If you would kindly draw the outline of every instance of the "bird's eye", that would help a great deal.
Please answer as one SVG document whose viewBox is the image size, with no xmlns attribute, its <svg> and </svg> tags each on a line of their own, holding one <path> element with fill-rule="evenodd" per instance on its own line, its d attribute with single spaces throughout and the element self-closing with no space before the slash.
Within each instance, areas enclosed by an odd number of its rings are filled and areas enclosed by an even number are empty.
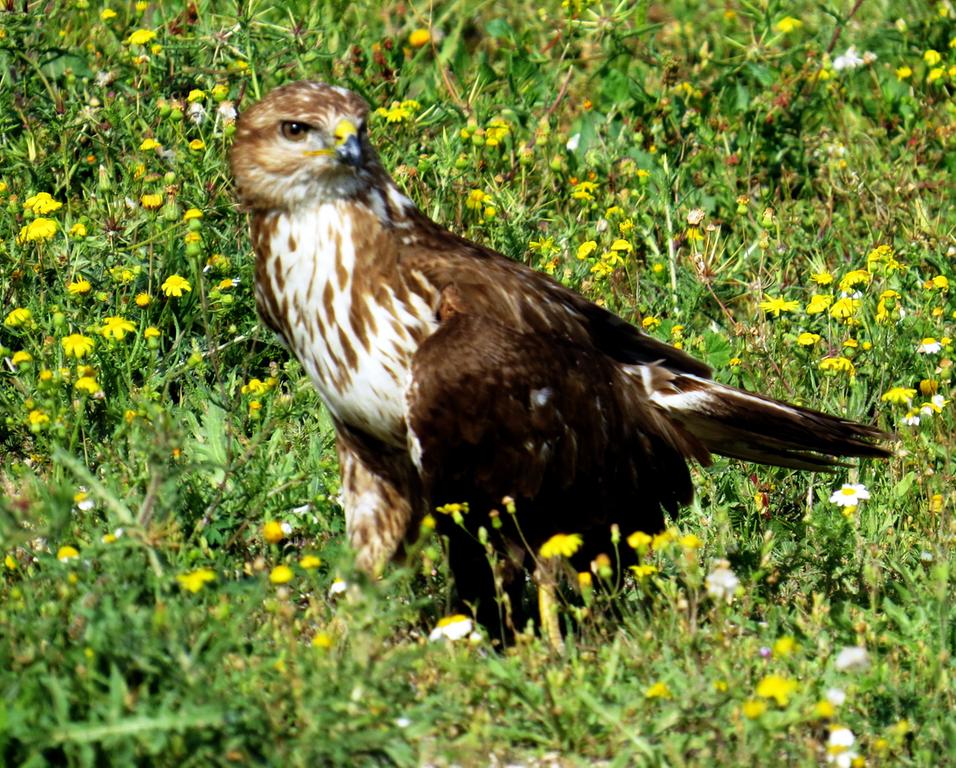
<svg viewBox="0 0 956 768">
<path fill-rule="evenodd" d="M 283 121 L 281 124 L 281 133 L 284 138 L 290 141 L 297 142 L 304 140 L 311 128 L 308 124 L 295 121 Z"/>
</svg>

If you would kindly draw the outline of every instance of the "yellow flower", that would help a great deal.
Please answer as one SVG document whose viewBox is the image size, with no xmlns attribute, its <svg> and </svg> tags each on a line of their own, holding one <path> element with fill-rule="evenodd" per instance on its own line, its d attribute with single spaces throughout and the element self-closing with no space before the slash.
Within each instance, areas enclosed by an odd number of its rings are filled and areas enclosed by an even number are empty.
<svg viewBox="0 0 956 768">
<path fill-rule="evenodd" d="M 683 549 L 688 550 L 698 549 L 702 547 L 703 543 L 695 534 L 685 534 L 679 538 L 678 542 Z"/>
<path fill-rule="evenodd" d="M 847 373 L 850 377 L 855 376 L 855 368 L 852 362 L 845 357 L 838 356 L 836 357 L 828 357 L 821 360 L 819 364 L 820 370 L 831 372 L 840 372 Z"/>
<path fill-rule="evenodd" d="M 829 284 L 833 282 L 833 277 L 831 273 L 825 271 L 822 272 L 811 274 L 810 279 L 814 282 L 820 285 L 825 285 Z"/>
<path fill-rule="evenodd" d="M 140 144 L 139 149 L 143 151 L 149 151 L 154 150 L 163 146 L 157 141 L 154 138 L 148 137 Z"/>
<path fill-rule="evenodd" d="M 510 134 L 510 124 L 501 117 L 493 118 L 488 124 L 485 130 L 485 138 L 487 146 L 493 147 L 498 146 L 505 137 Z"/>
<path fill-rule="evenodd" d="M 161 195 L 157 193 L 150 193 L 146 194 L 142 194 L 140 202 L 144 209 L 151 210 L 157 209 L 163 204 L 163 199 Z"/>
<path fill-rule="evenodd" d="M 642 328 L 646 330 L 653 330 L 661 325 L 661 320 L 654 316 L 647 316 L 642 319 L 641 324 Z"/>
<path fill-rule="evenodd" d="M 131 33 L 127 39 L 126 44 L 133 45 L 143 46 L 150 42 L 156 38 L 156 31 L 140 28 Z"/>
<path fill-rule="evenodd" d="M 645 698 L 650 699 L 661 698 L 668 699 L 672 698 L 673 695 L 666 683 L 658 681 L 654 684 L 645 690 L 644 694 Z"/>
<path fill-rule="evenodd" d="M 896 386 L 885 392 L 881 397 L 881 401 L 902 405 L 908 405 L 916 395 L 916 390 L 913 388 L 908 388 Z"/>
<path fill-rule="evenodd" d="M 217 576 L 213 570 L 206 568 L 202 568 L 197 570 L 182 574 L 178 574 L 176 578 L 181 588 L 192 593 L 196 593 L 202 589 L 204 585 L 215 580 Z"/>
<path fill-rule="evenodd" d="M 195 219 L 199 219 L 203 217 L 202 211 L 196 208 L 189 208 L 183 215 L 183 221 L 189 221 Z"/>
<path fill-rule="evenodd" d="M 31 362 L 33 359 L 31 354 L 24 350 L 18 350 L 12 354 L 11 361 L 14 366 Z"/>
<path fill-rule="evenodd" d="M 100 15 L 101 20 L 105 22 L 110 20 L 116 17 L 117 13 L 113 10 L 109 8 L 105 8 L 101 10 Z"/>
<path fill-rule="evenodd" d="M 593 240 L 588 240 L 583 243 L 577 248 L 576 257 L 580 260 L 584 260 L 596 250 L 598 244 Z"/>
<path fill-rule="evenodd" d="M 305 570 L 311 570 L 317 568 L 321 565 L 321 559 L 314 555 L 304 555 L 299 562 L 300 567 Z"/>
<path fill-rule="evenodd" d="M 643 564 L 639 565 L 634 565 L 630 566 L 630 569 L 637 579 L 643 579 L 648 577 L 657 573 L 659 569 L 655 565 L 649 564 Z"/>
<path fill-rule="evenodd" d="M 61 562 L 68 562 L 68 561 L 79 557 L 79 551 L 74 547 L 69 545 L 65 545 L 60 547 L 57 553 L 57 559 Z"/>
<path fill-rule="evenodd" d="M 88 230 L 86 226 L 83 222 L 78 222 L 71 226 L 69 231 L 69 235 L 73 237 L 80 238 L 86 237 L 88 233 Z"/>
<path fill-rule="evenodd" d="M 11 571 L 16 570 L 18 566 L 17 560 L 11 555 L 7 554 L 4 559 L 4 564 L 7 569 Z"/>
<path fill-rule="evenodd" d="M 793 300 L 787 301 L 780 297 L 768 297 L 758 305 L 764 312 L 771 313 L 778 318 L 781 312 L 791 312 L 799 309 L 800 305 L 799 301 Z"/>
<path fill-rule="evenodd" d="M 475 210 L 481 209 L 486 201 L 491 200 L 490 195 L 479 189 L 473 189 L 469 194 L 465 201 L 465 204 L 468 209 Z"/>
<path fill-rule="evenodd" d="M 583 542 L 581 536 L 577 534 L 565 534 L 559 533 L 548 539 L 540 548 L 539 553 L 541 557 L 547 559 L 557 557 L 570 557 L 579 549 Z"/>
<path fill-rule="evenodd" d="M 643 531 L 636 531 L 626 538 L 628 545 L 634 549 L 640 552 L 646 551 L 653 541 L 652 537 Z"/>
<path fill-rule="evenodd" d="M 814 716 L 819 719 L 831 719 L 835 714 L 835 706 L 829 701 L 824 699 L 817 702 L 814 708 Z"/>
<path fill-rule="evenodd" d="M 674 540 L 675 536 L 673 531 L 669 529 L 654 535 L 651 544 L 652 548 L 656 550 L 660 550 L 670 544 Z"/>
<path fill-rule="evenodd" d="M 408 39 L 409 44 L 414 48 L 419 48 L 423 47 L 431 42 L 431 35 L 430 30 L 423 28 L 418 28 L 411 32 Z"/>
<path fill-rule="evenodd" d="M 385 118 L 388 124 L 405 122 L 413 116 L 414 112 L 412 105 L 414 102 L 409 101 L 400 103 L 396 101 L 391 103 L 388 108 L 380 107 L 375 111 L 377 115 Z"/>
<path fill-rule="evenodd" d="M 281 523 L 273 520 L 265 523 L 262 532 L 263 537 L 268 543 L 275 544 L 280 542 L 285 538 L 286 534 Z"/>
<path fill-rule="evenodd" d="M 37 409 L 29 411 L 27 419 L 31 427 L 41 427 L 49 423 L 50 417 L 45 413 Z"/>
<path fill-rule="evenodd" d="M 67 357 L 73 357 L 78 359 L 89 353 L 93 348 L 94 344 L 93 339 L 84 335 L 74 333 L 63 338 L 61 342 L 62 346 Z"/>
<path fill-rule="evenodd" d="M 82 376 L 75 382 L 74 387 L 79 390 L 86 392 L 90 395 L 96 395 L 100 390 L 100 386 L 93 376 Z"/>
<path fill-rule="evenodd" d="M 824 312 L 833 302 L 833 295 L 813 295 L 805 310 L 806 314 L 818 314 Z"/>
<path fill-rule="evenodd" d="M 325 650 L 331 648 L 333 644 L 331 636 L 323 632 L 317 632 L 314 636 L 311 642 L 313 647 Z"/>
<path fill-rule="evenodd" d="M 767 707 L 765 702 L 758 700 L 746 700 L 742 706 L 742 712 L 746 718 L 751 719 L 759 718 L 766 711 Z"/>
<path fill-rule="evenodd" d="M 900 81 L 910 78 L 913 74 L 913 70 L 907 65 L 902 65 L 895 70 L 895 74 Z"/>
<path fill-rule="evenodd" d="M 623 239 L 616 239 L 611 246 L 609 250 L 620 253 L 629 253 L 633 251 L 633 246 L 627 241 Z"/>
<path fill-rule="evenodd" d="M 593 583 L 592 573 L 585 571 L 577 574 L 578 583 L 581 590 L 587 590 L 591 588 Z"/>
<path fill-rule="evenodd" d="M 57 210 L 62 207 L 62 203 L 54 200 L 49 193 L 42 192 L 28 198 L 23 204 L 23 209 L 32 211 L 36 215 L 43 215 Z"/>
<path fill-rule="evenodd" d="M 870 283 L 871 275 L 867 270 L 861 269 L 857 269 L 846 274 L 841 280 L 839 284 L 840 291 L 849 292 L 855 286 L 861 283 Z"/>
<path fill-rule="evenodd" d="M 146 292 L 140 292 L 135 296 L 134 301 L 137 306 L 141 308 L 145 308 L 149 306 L 152 300 L 151 296 Z"/>
<path fill-rule="evenodd" d="M 775 641 L 772 650 L 774 657 L 781 658 L 790 656 L 797 650 L 798 646 L 794 638 L 787 636 L 783 636 Z"/>
<path fill-rule="evenodd" d="M 270 582 L 278 585 L 285 584 L 292 580 L 293 576 L 293 571 L 288 565 L 281 564 L 274 567 L 271 571 L 269 577 Z"/>
<path fill-rule="evenodd" d="M 56 233 L 58 229 L 58 225 L 55 220 L 41 217 L 38 217 L 25 226 L 21 228 L 16 238 L 17 243 L 45 240 L 51 239 Z"/>
<path fill-rule="evenodd" d="M 843 320 L 847 320 L 853 317 L 856 313 L 860 305 L 860 300 L 849 297 L 843 297 L 839 299 L 830 307 L 829 314 L 836 319 Z"/>
<path fill-rule="evenodd" d="M 775 25 L 775 29 L 782 34 L 788 34 L 802 27 L 804 23 L 800 20 L 790 16 L 786 16 L 778 21 Z"/>
<path fill-rule="evenodd" d="M 200 89 L 191 89 L 187 96 L 187 101 L 191 103 L 201 101 L 205 99 L 206 95 L 204 91 Z"/>
<path fill-rule="evenodd" d="M 24 325 L 30 321 L 32 317 L 32 311 L 26 308 L 16 308 L 8 313 L 4 321 L 4 325 L 11 328 L 19 327 Z"/>
<path fill-rule="evenodd" d="M 597 184 L 589 181 L 581 181 L 574 186 L 571 196 L 574 199 L 586 201 L 590 201 L 594 199 L 594 193 L 597 188 Z"/>
<path fill-rule="evenodd" d="M 927 77 L 926 79 L 928 83 L 932 83 L 942 78 L 945 73 L 945 69 L 941 67 L 934 67 L 927 73 Z"/>
<path fill-rule="evenodd" d="M 796 339 L 797 343 L 802 346 L 811 346 L 817 343 L 822 337 L 818 334 L 807 332 L 802 332 Z"/>
<path fill-rule="evenodd" d="M 771 674 L 763 678 L 758 684 L 756 690 L 756 695 L 761 698 L 774 699 L 779 706 L 784 707 L 789 703 L 790 696 L 798 689 L 798 684 L 794 681 L 775 674 Z"/>
<path fill-rule="evenodd" d="M 153 326 L 149 326 L 143 330 L 143 334 L 144 338 L 148 339 L 152 339 L 157 338 L 161 335 L 159 329 Z"/>
<path fill-rule="evenodd" d="M 938 290 L 942 292 L 948 292 L 949 286 L 949 282 L 947 277 L 943 275 L 938 275 L 924 282 L 924 287 L 929 290 Z"/>
<path fill-rule="evenodd" d="M 191 286 L 188 280 L 177 274 L 173 274 L 166 279 L 161 285 L 161 289 L 167 297 L 181 297 L 183 293 L 191 291 Z"/>
<path fill-rule="evenodd" d="M 193 151 L 201 151 L 206 147 L 205 142 L 201 139 L 197 138 L 189 142 L 189 149 Z"/>
<path fill-rule="evenodd" d="M 127 333 L 131 333 L 135 331 L 135 325 L 130 321 L 122 317 L 116 316 L 104 317 L 104 325 L 100 330 L 101 335 L 107 338 L 113 338 L 117 340 L 123 340 Z"/>
<path fill-rule="evenodd" d="M 941 60 L 941 54 L 937 51 L 933 49 L 927 49 L 923 55 L 923 59 L 926 64 L 931 67 L 935 67 Z"/>
</svg>

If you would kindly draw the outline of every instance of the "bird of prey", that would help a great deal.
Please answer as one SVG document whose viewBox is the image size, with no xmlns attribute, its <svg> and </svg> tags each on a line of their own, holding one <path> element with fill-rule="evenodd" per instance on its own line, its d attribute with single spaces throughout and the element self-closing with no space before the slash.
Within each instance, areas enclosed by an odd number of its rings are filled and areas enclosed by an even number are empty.
<svg viewBox="0 0 956 768">
<path fill-rule="evenodd" d="M 439 514 L 458 597 L 488 626 L 497 626 L 500 594 L 507 594 L 514 604 L 541 545 L 556 533 L 580 533 L 584 544 L 574 556 L 581 570 L 608 546 L 611 525 L 623 532 L 662 530 L 665 517 L 693 498 L 688 459 L 707 465 L 714 454 L 770 465 L 812 470 L 829 468 L 843 456 L 880 457 L 888 452 L 876 442 L 888 436 L 877 429 L 714 382 L 706 364 L 654 338 L 550 278 L 434 223 L 400 190 L 381 163 L 367 135 L 368 103 L 353 91 L 304 80 L 279 87 L 241 114 L 229 160 L 240 202 L 250 212 L 257 307 L 262 319 L 302 363 L 334 421 L 348 536 L 360 568 L 374 574 L 416 536 L 424 515 L 451 504 L 468 504 L 461 525 Z M 489 566 L 489 545 L 499 565 L 496 575 Z"/>
</svg>

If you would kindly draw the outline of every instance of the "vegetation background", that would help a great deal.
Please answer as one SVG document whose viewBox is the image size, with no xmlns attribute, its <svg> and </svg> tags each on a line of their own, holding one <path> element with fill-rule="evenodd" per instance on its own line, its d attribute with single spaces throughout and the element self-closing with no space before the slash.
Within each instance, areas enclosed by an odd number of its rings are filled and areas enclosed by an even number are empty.
<svg viewBox="0 0 956 768">
<path fill-rule="evenodd" d="M 956 9 L 951 1 L 595 3 L 461 0 L 446 3 L 260 2 L 119 3 L 8 1 L 0 13 L 0 479 L 0 762 L 9 765 L 613 765 L 939 765 L 956 763 L 954 557 L 953 376 L 956 130 Z M 531 633 L 502 653 L 480 636 L 428 641 L 449 605 L 441 543 L 426 535 L 416 556 L 375 585 L 362 584 L 349 569 L 329 423 L 306 376 L 255 318 L 247 224 L 232 198 L 226 164 L 235 113 L 281 82 L 309 77 L 354 87 L 378 108 L 370 130 L 388 168 L 429 216 L 555 277 L 711 363 L 718 379 L 883 426 L 900 436 L 895 457 L 822 475 L 761 469 L 725 460 L 697 473 L 698 500 L 652 542 L 625 530 L 612 546 L 643 548 L 642 569 L 603 589 L 601 564 L 568 586 L 566 649 L 559 656 Z"/>
</svg>

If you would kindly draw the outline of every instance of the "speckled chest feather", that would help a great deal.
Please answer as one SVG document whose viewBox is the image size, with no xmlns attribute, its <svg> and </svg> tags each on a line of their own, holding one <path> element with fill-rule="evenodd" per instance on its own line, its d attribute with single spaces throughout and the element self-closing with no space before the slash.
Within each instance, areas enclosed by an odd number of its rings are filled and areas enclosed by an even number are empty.
<svg viewBox="0 0 956 768">
<path fill-rule="evenodd" d="M 252 234 L 256 255 L 256 296 L 259 312 L 267 324 L 276 331 L 302 364 L 337 421 L 397 446 L 406 444 L 405 393 L 409 380 L 412 357 L 423 340 L 435 330 L 438 292 L 417 274 L 407 275 L 402 271 L 394 237 L 370 208 L 356 201 L 336 201 L 284 212 L 272 212 L 254 217 Z"/>
</svg>

